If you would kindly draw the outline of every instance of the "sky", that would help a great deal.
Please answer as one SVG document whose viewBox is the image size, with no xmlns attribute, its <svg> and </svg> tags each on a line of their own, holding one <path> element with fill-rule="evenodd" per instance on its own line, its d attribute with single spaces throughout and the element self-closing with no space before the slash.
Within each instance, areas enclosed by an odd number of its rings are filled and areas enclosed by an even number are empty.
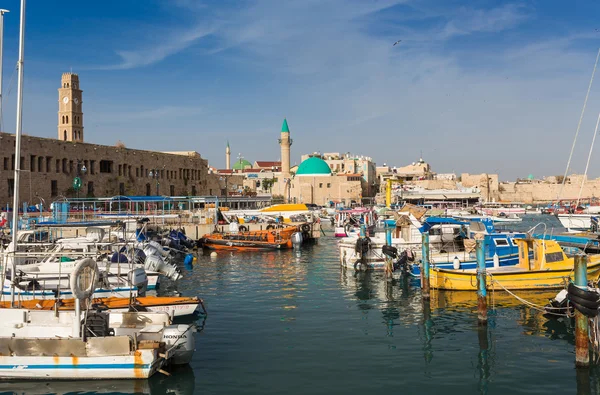
<svg viewBox="0 0 600 395">
<path fill-rule="evenodd" d="M 91 1 L 69 0 L 30 0 L 27 7 L 25 44 L 23 133 L 45 137 L 57 137 L 58 92 L 62 72 L 78 72 L 83 92 L 84 130 L 86 142 L 109 145 L 122 141 L 127 147 L 160 151 L 196 150 L 214 167 L 224 168 L 226 142 L 230 142 L 233 161 L 240 153 L 246 160 L 280 160 L 278 140 L 283 117 L 287 117 L 293 140 L 291 164 L 299 163 L 301 154 L 316 152 L 349 152 L 372 157 L 377 164 L 402 166 L 418 160 L 421 155 L 437 173 L 499 173 L 502 180 L 564 174 L 600 43 L 600 1 L 531 0 L 527 1 L 381 0 L 115 0 Z M 11 11 L 5 15 L 2 130 L 13 134 L 15 127 L 19 0 L 5 0 L 1 6 Z M 569 173 L 583 173 L 600 108 L 600 74 L 592 85 Z M 589 175 L 600 177 L 600 158 L 592 154 Z"/>
</svg>

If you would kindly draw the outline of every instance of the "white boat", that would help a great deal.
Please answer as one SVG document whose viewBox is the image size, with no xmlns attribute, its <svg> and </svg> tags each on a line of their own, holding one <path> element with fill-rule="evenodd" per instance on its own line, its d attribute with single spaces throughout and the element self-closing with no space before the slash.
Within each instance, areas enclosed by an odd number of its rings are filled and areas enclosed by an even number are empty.
<svg viewBox="0 0 600 395">
<path fill-rule="evenodd" d="M 557 217 L 560 222 L 565 229 L 569 232 L 577 233 L 578 232 L 590 230 L 591 226 L 591 218 L 596 215 L 588 214 L 558 214 Z"/>
<path fill-rule="evenodd" d="M 185 364 L 190 362 L 195 346 L 193 334 L 194 324 L 172 325 L 169 314 L 160 312 L 94 312 L 89 309 L 83 311 L 81 306 L 89 303 L 99 277 L 97 265 L 93 259 L 85 258 L 77 261 L 76 267 L 70 277 L 71 293 L 76 296 L 75 311 L 23 309 L 19 308 L 0 309 L 3 318 L 0 324 L 0 379 L 68 379 L 72 380 L 109 378 L 114 379 L 141 379 L 149 377 L 167 364 Z"/>
<path fill-rule="evenodd" d="M 387 244 L 385 231 L 376 231 L 374 236 L 369 238 L 369 247 L 367 251 L 361 251 L 361 247 L 357 245 L 359 237 L 347 237 L 343 238 L 338 242 L 338 246 L 340 263 L 343 267 L 358 269 L 361 265 L 365 265 L 368 269 L 379 270 L 383 270 L 385 266 L 386 258 L 382 251 L 383 247 Z M 392 230 L 392 235 L 391 246 L 395 247 L 399 253 L 405 250 L 410 250 L 414 256 L 418 257 L 421 253 L 421 246 L 422 238 L 420 229 L 422 225 L 412 214 L 408 213 L 400 214 L 400 218 L 396 222 L 396 227 Z M 433 251 L 439 251 L 445 247 L 450 249 L 457 234 L 455 231 L 456 227 L 460 228 L 460 225 L 447 225 L 439 224 L 433 226 L 430 230 L 430 244 Z"/>
<path fill-rule="evenodd" d="M 488 202 L 484 202 L 478 210 L 481 214 L 493 216 L 498 216 L 502 214 L 507 215 L 515 214 L 518 215 L 523 215 L 526 213 L 526 209 L 522 207 L 522 203 L 510 203 Z"/>
<path fill-rule="evenodd" d="M 17 241 L 19 253 L 13 253 L 14 248 L 12 243 L 3 251 L 9 255 L 7 266 L 11 266 L 14 259 L 17 272 L 15 278 L 16 292 L 20 299 L 51 298 L 59 295 L 64 298 L 72 297 L 69 287 L 69 276 L 75 266 L 75 259 L 85 257 L 101 258 L 97 263 L 102 274 L 102 287 L 96 290 L 95 297 L 117 296 L 122 297 L 137 289 L 132 288 L 128 280 L 128 273 L 133 269 L 144 268 L 148 277 L 147 290 L 157 289 L 160 273 L 175 282 L 183 276 L 176 265 L 166 262 L 169 254 L 158 242 L 151 241 L 135 244 L 138 248 L 122 243 L 110 243 L 104 239 L 104 230 L 99 228 L 88 228 L 86 236 L 58 240 L 54 243 L 19 243 L 19 241 L 30 239 L 31 231 L 20 232 Z M 6 275 L 2 295 L 11 294 L 11 275 Z"/>
</svg>

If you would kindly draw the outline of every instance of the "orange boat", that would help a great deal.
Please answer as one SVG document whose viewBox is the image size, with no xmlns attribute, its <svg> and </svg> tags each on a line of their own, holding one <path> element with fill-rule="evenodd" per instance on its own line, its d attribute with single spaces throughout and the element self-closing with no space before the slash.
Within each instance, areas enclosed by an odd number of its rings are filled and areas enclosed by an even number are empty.
<svg viewBox="0 0 600 395">
<path fill-rule="evenodd" d="M 126 298 L 116 297 L 96 298 L 92 299 L 92 308 L 104 308 L 113 312 L 126 312 L 131 308 L 139 311 L 166 312 L 170 314 L 173 312 L 175 317 L 189 316 L 199 312 L 206 313 L 202 299 L 195 297 L 169 297 L 147 296 L 143 297 Z M 31 300 L 16 301 L 16 307 L 34 310 L 54 310 L 56 305 L 57 299 L 31 299 Z M 70 311 L 75 309 L 75 299 L 60 299 L 57 310 Z M 0 308 L 10 308 L 10 301 L 0 301 Z"/>
<path fill-rule="evenodd" d="M 288 226 L 280 229 L 274 229 L 249 231 L 233 233 L 227 232 L 216 232 L 204 235 L 200 241 L 205 248 L 219 250 L 250 251 L 273 250 L 279 249 L 292 248 L 292 235 L 299 230 L 297 226 Z"/>
</svg>

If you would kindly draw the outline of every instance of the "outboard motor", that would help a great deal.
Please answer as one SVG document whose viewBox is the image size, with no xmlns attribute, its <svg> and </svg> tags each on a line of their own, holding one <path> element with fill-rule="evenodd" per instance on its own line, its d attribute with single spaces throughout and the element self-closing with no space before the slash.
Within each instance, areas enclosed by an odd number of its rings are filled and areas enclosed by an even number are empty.
<svg viewBox="0 0 600 395">
<path fill-rule="evenodd" d="M 386 256 L 392 259 L 394 259 L 398 258 L 398 251 L 396 247 L 388 245 L 383 245 L 382 248 L 382 253 Z"/>
<path fill-rule="evenodd" d="M 164 250 L 163 248 L 158 242 L 154 241 L 149 241 L 144 247 L 143 252 L 147 255 L 145 256 L 150 256 L 152 255 L 166 257 L 169 255 L 169 252 Z"/>
<path fill-rule="evenodd" d="M 292 234 L 292 239 L 291 237 L 292 244 L 295 248 L 299 247 L 303 242 L 303 234 L 299 232 L 296 232 Z"/>
<path fill-rule="evenodd" d="M 168 361 L 172 364 L 178 365 L 187 364 L 191 361 L 195 348 L 195 340 L 193 330 L 194 327 L 189 325 L 170 325 L 164 329 L 162 340 L 165 344 L 167 349 L 175 347 L 172 358 Z"/>
<path fill-rule="evenodd" d="M 407 264 L 409 260 L 409 255 L 406 249 L 399 255 L 399 259 L 393 263 L 393 270 L 395 271 L 400 269 L 404 272 L 408 272 L 408 266 Z"/>
<path fill-rule="evenodd" d="M 159 256 L 151 255 L 147 256 L 144 265 L 146 271 L 151 271 L 160 273 L 164 275 L 174 281 L 176 281 L 183 277 L 179 269 L 174 265 L 165 262 L 164 259 Z"/>
<path fill-rule="evenodd" d="M 128 280 L 131 285 L 137 288 L 137 294 L 142 297 L 146 295 L 147 288 L 148 284 L 148 278 L 146 272 L 143 268 L 138 268 L 133 270 L 128 273 Z"/>
</svg>

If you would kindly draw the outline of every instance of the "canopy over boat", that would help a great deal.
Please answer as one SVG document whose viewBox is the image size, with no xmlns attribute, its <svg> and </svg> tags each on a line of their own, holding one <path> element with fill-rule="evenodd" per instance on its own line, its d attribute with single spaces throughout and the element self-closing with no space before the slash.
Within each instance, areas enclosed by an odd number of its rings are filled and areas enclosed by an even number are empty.
<svg viewBox="0 0 600 395">
<path fill-rule="evenodd" d="M 304 204 L 276 204 L 278 205 L 274 205 L 261 209 L 260 212 L 273 212 L 294 211 L 307 211 L 310 209 Z"/>
</svg>

